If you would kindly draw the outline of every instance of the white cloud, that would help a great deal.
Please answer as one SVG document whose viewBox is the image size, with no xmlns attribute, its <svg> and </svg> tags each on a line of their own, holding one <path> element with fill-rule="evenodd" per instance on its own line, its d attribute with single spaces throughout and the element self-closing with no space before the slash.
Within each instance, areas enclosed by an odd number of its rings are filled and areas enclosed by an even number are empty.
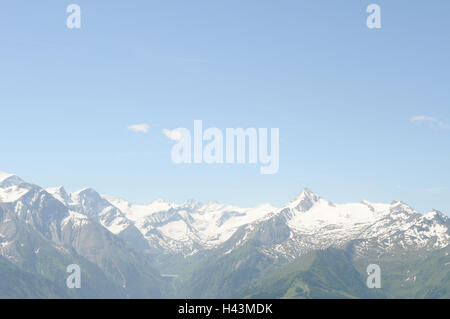
<svg viewBox="0 0 450 319">
<path fill-rule="evenodd" d="M 183 138 L 182 134 L 175 129 L 175 130 L 162 129 L 164 130 L 162 131 L 164 135 L 171 140 L 176 141 L 182 141 L 183 139 Z"/>
<path fill-rule="evenodd" d="M 432 125 L 435 126 L 445 129 L 450 129 L 450 125 L 447 124 L 441 121 L 436 118 L 428 116 L 421 115 L 419 116 L 414 116 L 410 118 L 410 120 L 412 123 L 423 122 L 427 122 Z"/>
<path fill-rule="evenodd" d="M 149 125 L 144 123 L 145 124 L 136 124 L 128 126 L 128 129 L 134 132 L 139 133 L 147 133 L 149 131 L 150 127 Z"/>
<path fill-rule="evenodd" d="M 424 116 L 413 116 L 415 117 L 411 117 L 410 120 L 411 122 L 426 121 L 437 122 L 437 119 L 433 118 L 434 117 Z"/>
<path fill-rule="evenodd" d="M 431 193 L 443 193 L 447 191 L 449 189 L 446 187 L 434 187 L 426 189 L 425 190 L 426 192 Z"/>
</svg>

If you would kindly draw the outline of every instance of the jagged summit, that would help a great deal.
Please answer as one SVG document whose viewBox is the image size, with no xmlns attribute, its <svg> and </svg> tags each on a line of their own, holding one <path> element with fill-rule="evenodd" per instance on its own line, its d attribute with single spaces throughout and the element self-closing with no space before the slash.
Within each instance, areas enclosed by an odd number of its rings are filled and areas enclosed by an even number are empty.
<svg viewBox="0 0 450 319">
<path fill-rule="evenodd" d="M 54 187 L 46 188 L 46 191 L 52 195 L 56 198 L 64 203 L 66 203 L 70 202 L 70 197 L 69 195 L 63 186 L 58 186 L 60 187 Z"/>
<path fill-rule="evenodd" d="M 309 189 L 308 188 L 304 188 L 297 197 L 292 200 L 291 201 L 287 206 L 289 208 L 294 209 L 305 212 L 312 208 L 312 206 L 320 200 L 320 196 L 317 195 Z"/>
<path fill-rule="evenodd" d="M 15 176 L 15 175 L 1 171 L 0 172 L 0 182 L 1 182 L 6 179 L 10 177 Z"/>
<path fill-rule="evenodd" d="M 88 187 L 84 188 L 74 192 L 73 194 L 75 195 L 80 194 L 98 194 L 98 192 L 92 188 L 91 187 Z"/>
<path fill-rule="evenodd" d="M 51 193 L 56 192 L 60 193 L 64 193 L 69 194 L 66 190 L 64 186 L 60 185 L 62 186 L 52 187 L 48 187 L 44 189 Z"/>
<path fill-rule="evenodd" d="M 30 189 L 34 187 L 34 186 L 30 184 L 26 184 L 22 179 L 15 175 L 10 173 L 0 172 L 0 202 L 12 202 L 18 199 L 27 193 Z"/>
<path fill-rule="evenodd" d="M 14 186 L 24 182 L 21 178 L 16 175 L 0 171 L 0 185 L 1 187 L 5 187 Z"/>
<path fill-rule="evenodd" d="M 194 199 L 189 199 L 185 201 L 186 202 L 181 205 L 184 207 L 190 209 L 194 209 L 202 206 L 202 203 Z"/>
<path fill-rule="evenodd" d="M 448 217 L 440 211 L 434 209 L 424 215 L 424 218 L 427 219 L 436 219 L 440 220 L 440 221 L 445 223 L 449 222 L 449 217 Z"/>
<path fill-rule="evenodd" d="M 70 197 L 75 203 L 81 204 L 85 204 L 86 200 L 88 202 L 95 202 L 104 201 L 104 200 L 98 192 L 92 188 L 84 188 L 82 189 L 77 191 L 71 194 Z"/>
</svg>

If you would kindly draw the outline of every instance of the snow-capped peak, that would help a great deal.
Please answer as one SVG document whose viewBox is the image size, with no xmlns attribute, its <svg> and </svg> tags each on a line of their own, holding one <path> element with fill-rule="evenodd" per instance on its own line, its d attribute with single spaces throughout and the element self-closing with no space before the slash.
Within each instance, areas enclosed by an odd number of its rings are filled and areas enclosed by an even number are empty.
<svg viewBox="0 0 450 319">
<path fill-rule="evenodd" d="M 396 200 L 390 204 L 390 216 L 395 219 L 401 218 L 402 219 L 407 219 L 414 215 L 421 215 L 411 207 L 402 201 Z"/>
<path fill-rule="evenodd" d="M 448 222 L 449 218 L 441 212 L 433 209 L 429 212 L 423 215 L 424 218 L 430 220 L 438 220 L 442 222 L 443 223 Z"/>
<path fill-rule="evenodd" d="M 84 188 L 77 191 L 72 194 L 76 196 L 78 195 L 85 194 L 92 194 L 99 195 L 94 189 L 87 187 L 88 188 Z"/>
<path fill-rule="evenodd" d="M 12 174 L 0 171 L 0 182 L 2 182 L 6 179 L 15 175 Z"/>
<path fill-rule="evenodd" d="M 91 188 L 84 188 L 75 192 L 70 195 L 71 200 L 76 204 L 83 205 L 87 205 L 87 203 L 91 203 L 92 204 L 96 203 L 101 202 L 104 200 L 98 192 Z"/>
<path fill-rule="evenodd" d="M 46 191 L 54 197 L 60 201 L 65 204 L 69 204 L 71 201 L 71 199 L 69 195 L 66 191 L 63 186 L 58 186 L 60 187 L 54 187 L 46 188 Z"/>
<path fill-rule="evenodd" d="M 7 187 L 16 186 L 24 182 L 22 179 L 17 176 L 16 175 L 0 171 L 0 187 Z"/>
<path fill-rule="evenodd" d="M 398 200 L 393 200 L 390 205 L 392 210 L 397 209 L 401 209 L 409 211 L 414 211 L 414 209 L 407 204 L 402 201 Z"/>
<path fill-rule="evenodd" d="M 311 209 L 314 205 L 316 203 L 320 200 L 320 197 L 307 188 L 304 188 L 298 196 L 294 199 L 286 206 L 287 208 L 294 209 L 300 211 L 305 212 Z"/>
<path fill-rule="evenodd" d="M 25 182 L 17 176 L 15 175 L 3 172 L 0 172 L 0 202 L 13 202 L 15 201 L 27 193 L 30 189 L 31 185 L 29 184 L 25 184 Z"/>
<path fill-rule="evenodd" d="M 187 209 L 194 209 L 198 208 L 202 206 L 202 203 L 199 202 L 193 199 L 190 199 L 186 201 L 182 206 Z"/>
</svg>

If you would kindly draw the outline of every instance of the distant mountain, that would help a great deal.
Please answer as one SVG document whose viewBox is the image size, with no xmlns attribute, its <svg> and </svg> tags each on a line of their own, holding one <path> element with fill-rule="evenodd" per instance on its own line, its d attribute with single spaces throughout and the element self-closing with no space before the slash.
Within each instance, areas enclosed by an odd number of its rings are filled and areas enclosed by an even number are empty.
<svg viewBox="0 0 450 319">
<path fill-rule="evenodd" d="M 201 298 L 213 296 L 232 297 L 244 289 L 282 267 L 296 261 L 309 253 L 334 248 L 344 249 L 351 243 L 354 268 L 361 264 L 359 271 L 364 277 L 365 267 L 371 263 L 379 264 L 385 261 L 389 266 L 391 258 L 402 256 L 400 261 L 401 267 L 407 267 L 416 255 L 426 260 L 430 254 L 448 247 L 450 235 L 449 229 L 450 223 L 448 217 L 437 211 L 422 215 L 403 203 L 396 200 L 390 204 L 376 204 L 365 201 L 359 203 L 338 205 L 322 199 L 308 190 L 304 190 L 292 201 L 284 207 L 265 216 L 257 221 L 239 228 L 230 239 L 215 249 L 197 259 L 195 266 L 186 277 L 184 296 L 194 296 Z M 447 255 L 443 258 L 448 261 L 443 271 L 448 275 L 450 262 Z M 398 296 L 394 293 L 385 291 L 385 296 Z M 213 277 L 214 272 L 221 274 Z M 184 290 L 179 287 L 178 291 Z"/>
<path fill-rule="evenodd" d="M 132 247 L 137 250 L 149 250 L 150 248 L 147 241 L 139 230 L 135 227 L 134 223 L 127 218 L 119 209 L 103 198 L 93 189 L 87 188 L 69 195 L 62 186 L 57 188 L 47 188 L 46 191 L 61 202 L 71 211 L 79 213 L 100 224 L 114 234 L 120 237 Z"/>
<path fill-rule="evenodd" d="M 359 203 L 336 204 L 322 198 L 308 189 L 304 189 L 296 198 L 280 208 L 265 204 L 251 209 L 211 202 L 204 204 L 192 200 L 179 204 L 156 200 L 147 205 L 136 205 L 125 200 L 100 194 L 90 187 L 70 194 L 62 187 L 44 189 L 26 182 L 12 174 L 0 173 L 0 254 L 6 262 L 4 267 L 16 274 L 33 276 L 31 281 L 48 280 L 48 290 L 39 291 L 30 286 L 29 294 L 81 298 L 157 298 L 161 297 L 198 298 L 256 297 L 297 298 L 377 298 L 382 297 L 445 298 L 450 290 L 448 245 L 450 240 L 450 222 L 448 217 L 437 211 L 421 214 L 403 202 L 397 201 L 388 204 L 363 201 Z M 382 291 L 370 291 L 365 285 L 365 268 L 370 263 L 380 264 L 386 282 Z M 83 271 L 83 285 L 81 290 L 69 290 L 65 287 L 66 267 L 70 264 L 79 264 Z"/>
<path fill-rule="evenodd" d="M 68 195 L 63 188 L 46 189 L 72 210 L 96 220 L 113 233 L 120 236 L 136 249 L 159 254 L 180 254 L 188 256 L 207 250 L 216 249 L 230 244 L 241 245 L 247 240 L 256 238 L 260 241 L 270 242 L 277 247 L 264 253 L 292 260 L 311 250 L 340 246 L 353 239 L 390 238 L 398 230 L 406 230 L 401 234 L 404 238 L 393 244 L 415 247 L 420 247 L 425 244 L 433 246 L 432 249 L 441 248 L 448 244 L 449 238 L 448 228 L 449 224 L 448 218 L 440 212 L 433 211 L 426 215 L 422 215 L 407 205 L 399 201 L 395 201 L 390 204 L 371 203 L 367 201 L 348 204 L 334 204 L 305 189 L 293 200 L 282 208 L 277 208 L 267 204 L 252 208 L 244 208 L 212 202 L 204 204 L 194 201 L 189 201 L 183 204 L 168 203 L 163 200 L 157 200 L 147 205 L 135 205 L 125 200 L 97 194 L 93 189 L 85 189 Z"/>
<path fill-rule="evenodd" d="M 83 272 L 83 288 L 73 292 L 82 297 L 157 297 L 161 295 L 159 284 L 162 279 L 157 271 L 153 269 L 148 261 L 137 253 L 120 238 L 89 217 L 71 210 L 60 201 L 38 186 L 25 183 L 15 176 L 9 176 L 0 181 L 1 193 L 8 193 L 8 202 L 0 202 L 0 254 L 22 270 L 45 278 L 66 289 L 66 267 L 71 264 L 79 264 Z"/>
<path fill-rule="evenodd" d="M 120 209 L 130 221 L 134 223 L 152 247 L 163 253 L 180 253 L 186 256 L 194 254 L 199 251 L 216 247 L 228 240 L 239 227 L 253 222 L 276 210 L 272 205 L 266 204 L 253 208 L 242 208 L 235 206 L 221 204 L 213 201 L 204 204 L 191 200 L 183 204 L 168 203 L 163 200 L 157 200 L 147 205 L 133 205 L 125 200 L 104 196 L 108 201 Z"/>
</svg>

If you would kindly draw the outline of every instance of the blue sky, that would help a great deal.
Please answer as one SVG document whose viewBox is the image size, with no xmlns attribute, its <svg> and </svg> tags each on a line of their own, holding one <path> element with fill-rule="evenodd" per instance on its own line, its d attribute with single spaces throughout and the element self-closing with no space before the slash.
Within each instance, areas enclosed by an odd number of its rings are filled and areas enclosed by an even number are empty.
<svg viewBox="0 0 450 319">
<path fill-rule="evenodd" d="M 247 206 L 268 202 L 279 206 L 290 200 L 304 187 L 308 187 L 323 197 L 336 202 L 367 200 L 388 202 L 399 198 L 423 212 L 433 208 L 450 213 L 450 80 L 449 1 L 374 1 L 382 8 L 382 29 L 370 31 L 365 24 L 368 1 L 236 1 L 37 1 L 7 0 L 0 5 L 0 170 L 16 173 L 25 179 L 43 186 L 64 185 L 70 192 L 88 185 L 103 193 L 123 197 L 138 203 L 146 203 L 158 198 L 180 202 L 190 198 L 206 201 L 210 199 Z M 161 133 L 164 128 L 192 127 L 195 119 L 202 120 L 205 127 L 230 128 L 235 127 L 280 128 L 280 171 L 274 175 L 259 175 L 259 165 L 176 165 L 169 159 L 173 143 Z M 78 31 L 66 28 L 66 6 L 78 3 L 82 11 L 82 27 Z M 127 126 L 146 122 L 151 127 L 147 133 L 133 133 Z"/>
</svg>

